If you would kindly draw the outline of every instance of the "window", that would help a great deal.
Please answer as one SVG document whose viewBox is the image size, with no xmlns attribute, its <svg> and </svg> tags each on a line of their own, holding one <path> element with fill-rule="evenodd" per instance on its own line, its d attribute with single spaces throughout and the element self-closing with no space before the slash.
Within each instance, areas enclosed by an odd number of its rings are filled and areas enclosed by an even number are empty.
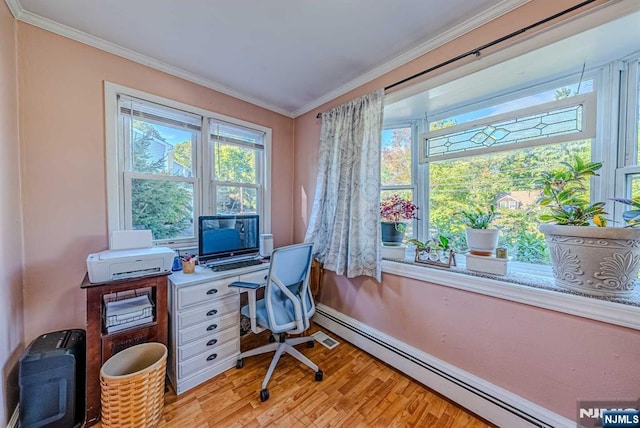
<svg viewBox="0 0 640 428">
<path fill-rule="evenodd" d="M 124 229 L 151 229 L 155 240 L 180 239 L 191 239 L 195 238 L 194 221 L 194 209 L 197 192 L 197 176 L 193 167 L 193 152 L 198 143 L 202 120 L 200 116 L 193 115 L 121 95 L 118 99 L 119 110 L 118 123 L 118 141 L 124 149 L 124 162 L 121 169 L 122 181 L 122 197 L 124 204 Z"/>
<path fill-rule="evenodd" d="M 152 231 L 154 242 L 163 245 L 192 246 L 197 244 L 197 217 L 201 215 L 239 213 L 258 213 L 261 219 L 261 230 L 270 231 L 269 150 L 271 130 L 262 127 L 105 82 L 105 107 L 107 114 L 107 147 L 109 230 L 132 229 L 148 229 Z"/>
<path fill-rule="evenodd" d="M 617 194 L 624 198 L 640 198 L 640 58 L 635 56 L 625 62 L 623 69 L 623 84 L 621 90 L 625 96 L 626 102 L 620 116 L 624 131 L 621 136 L 623 149 L 623 154 L 619 162 L 620 166 L 616 174 L 617 186 Z M 622 212 L 630 207 L 617 204 L 615 208 L 616 220 L 622 221 Z"/>
<path fill-rule="evenodd" d="M 413 137 L 415 133 L 415 126 L 409 122 L 408 124 L 396 125 L 384 129 L 382 133 L 381 168 L 381 201 L 395 194 L 413 202 L 416 200 L 414 196 L 416 192 L 414 174 L 415 167 L 414 162 L 415 157 L 413 153 Z M 409 237 L 413 236 L 415 229 L 415 221 L 411 221 L 408 225 L 405 236 Z"/>
<path fill-rule="evenodd" d="M 437 96 L 460 98 L 456 89 L 465 89 L 472 93 L 485 90 L 477 85 L 485 83 L 487 72 L 481 80 L 472 81 L 473 75 L 465 76 L 458 88 L 451 82 L 413 96 L 388 107 L 394 122 L 402 119 L 397 112 L 408 111 L 406 121 L 413 120 L 411 128 L 389 127 L 383 131 L 382 180 L 383 196 L 391 191 L 405 191 L 421 209 L 416 236 L 423 241 L 438 233 L 446 235 L 458 252 L 467 249 L 463 223 L 456 214 L 463 210 L 487 207 L 492 204 L 498 208 L 499 216 L 494 222 L 502 231 L 500 245 L 507 247 L 515 261 L 548 265 L 548 251 L 542 234 L 538 231 L 539 217 L 543 210 L 536 202 L 540 195 L 540 189 L 536 182 L 542 171 L 578 156 L 584 159 L 602 160 L 605 165 L 590 191 L 594 200 L 608 200 L 609 219 L 621 223 L 623 210 L 630 207 L 609 202 L 611 197 L 640 198 L 640 54 L 636 53 L 622 60 L 614 61 L 589 71 L 553 79 L 537 79 L 534 84 L 524 81 L 518 86 L 479 98 L 470 98 L 447 109 L 446 101 L 437 100 Z M 394 141 L 402 131 L 409 135 L 410 131 L 419 137 L 403 140 L 403 144 Z M 404 164 L 404 180 L 396 180 L 400 153 Z M 408 171 L 416 177 L 412 182 Z"/>
<path fill-rule="evenodd" d="M 213 178 L 211 183 L 212 197 L 217 213 L 242 214 L 259 213 L 262 205 L 262 176 L 261 171 L 263 163 L 264 133 L 211 119 L 210 124 L 210 142 L 212 149 Z"/>
<path fill-rule="evenodd" d="M 501 229 L 501 245 L 507 248 L 516 261 L 532 263 L 549 263 L 544 236 L 537 230 L 542 209 L 534 204 L 541 193 L 535 182 L 542 171 L 561 161 L 569 161 L 576 155 L 587 159 L 591 157 L 591 147 L 595 129 L 595 99 L 593 94 L 575 96 L 571 88 L 578 86 L 575 84 L 543 91 L 508 102 L 512 111 L 506 111 L 503 105 L 491 106 L 475 112 L 481 118 L 473 120 L 470 113 L 447 117 L 444 127 L 434 126 L 435 121 L 429 124 L 429 131 L 421 135 L 422 161 L 428 169 L 428 197 L 425 201 L 429 211 L 429 231 L 446 235 L 458 251 L 465 251 L 467 246 L 464 228 L 455 215 L 461 211 L 497 205 L 499 216 L 493 223 Z M 555 94 L 556 100 L 547 102 L 548 94 Z M 515 194 L 523 200 L 519 210 Z M 494 111 L 499 113 L 491 116 L 486 111 Z"/>
</svg>

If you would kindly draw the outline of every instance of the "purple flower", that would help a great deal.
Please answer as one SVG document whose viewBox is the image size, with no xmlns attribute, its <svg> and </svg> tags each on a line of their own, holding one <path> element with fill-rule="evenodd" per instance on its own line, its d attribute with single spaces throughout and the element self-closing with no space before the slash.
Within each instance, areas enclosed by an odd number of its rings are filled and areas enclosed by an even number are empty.
<svg viewBox="0 0 640 428">
<path fill-rule="evenodd" d="M 410 201 L 395 194 L 394 194 L 380 202 L 380 213 L 383 221 L 394 222 L 399 222 L 406 220 L 417 219 L 417 213 L 418 207 Z"/>
</svg>

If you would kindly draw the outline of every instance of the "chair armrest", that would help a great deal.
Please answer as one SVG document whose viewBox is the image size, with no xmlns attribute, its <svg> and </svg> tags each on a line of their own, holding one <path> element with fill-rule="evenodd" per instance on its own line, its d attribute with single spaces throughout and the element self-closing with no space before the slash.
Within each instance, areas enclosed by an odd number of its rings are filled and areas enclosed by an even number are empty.
<svg viewBox="0 0 640 428">
<path fill-rule="evenodd" d="M 255 290 L 259 288 L 265 284 L 240 281 L 236 281 L 229 284 L 229 287 L 233 287 L 242 288 L 249 290 Z"/>
<path fill-rule="evenodd" d="M 239 281 L 234 281 L 228 286 L 239 288 L 240 293 L 247 292 L 248 296 L 249 315 L 251 326 L 252 332 L 257 334 L 264 330 L 257 325 L 256 316 L 256 302 L 257 298 L 256 294 L 258 289 L 265 286 L 265 283 L 258 283 Z"/>
</svg>

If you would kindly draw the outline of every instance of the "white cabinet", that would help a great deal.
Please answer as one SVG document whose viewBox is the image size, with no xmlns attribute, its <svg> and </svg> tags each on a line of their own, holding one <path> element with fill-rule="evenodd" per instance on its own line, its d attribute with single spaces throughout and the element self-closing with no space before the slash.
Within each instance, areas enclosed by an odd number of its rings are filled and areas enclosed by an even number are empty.
<svg viewBox="0 0 640 428">
<path fill-rule="evenodd" d="M 168 369 L 169 377 L 178 395 L 212 378 L 235 365 L 240 349 L 240 322 L 239 307 L 240 298 L 238 288 L 228 287 L 233 281 L 263 282 L 269 265 L 264 264 L 225 272 L 213 272 L 209 269 L 197 267 L 193 274 L 175 273 L 169 276 L 170 284 L 169 296 L 170 348 Z"/>
</svg>

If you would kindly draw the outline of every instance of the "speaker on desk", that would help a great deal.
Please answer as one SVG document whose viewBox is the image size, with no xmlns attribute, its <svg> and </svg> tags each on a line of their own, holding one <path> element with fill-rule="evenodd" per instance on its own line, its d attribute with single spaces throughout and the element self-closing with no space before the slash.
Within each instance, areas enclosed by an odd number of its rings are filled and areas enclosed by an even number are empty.
<svg viewBox="0 0 640 428">
<path fill-rule="evenodd" d="M 261 234 L 259 244 L 259 252 L 261 257 L 266 258 L 271 256 L 273 249 L 273 234 Z"/>
</svg>

